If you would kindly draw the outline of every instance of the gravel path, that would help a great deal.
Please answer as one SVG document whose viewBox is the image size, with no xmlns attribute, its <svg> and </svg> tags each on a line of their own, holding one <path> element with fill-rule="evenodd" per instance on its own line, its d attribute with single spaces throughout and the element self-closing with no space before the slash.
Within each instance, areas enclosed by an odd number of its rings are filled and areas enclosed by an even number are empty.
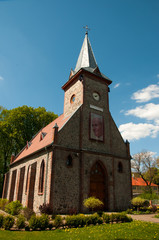
<svg viewBox="0 0 159 240">
<path fill-rule="evenodd" d="M 131 216 L 133 220 L 137 220 L 151 222 L 155 223 L 159 223 L 159 218 L 157 218 L 153 217 L 157 214 L 145 214 L 141 215 L 129 215 Z"/>
</svg>

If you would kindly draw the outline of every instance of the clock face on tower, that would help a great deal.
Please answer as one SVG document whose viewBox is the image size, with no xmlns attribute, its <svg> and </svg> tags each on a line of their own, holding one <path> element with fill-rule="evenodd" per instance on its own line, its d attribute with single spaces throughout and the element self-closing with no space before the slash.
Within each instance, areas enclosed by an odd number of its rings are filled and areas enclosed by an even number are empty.
<svg viewBox="0 0 159 240">
<path fill-rule="evenodd" d="M 93 92 L 93 98 L 97 101 L 101 100 L 100 99 L 100 96 L 97 92 Z"/>
</svg>

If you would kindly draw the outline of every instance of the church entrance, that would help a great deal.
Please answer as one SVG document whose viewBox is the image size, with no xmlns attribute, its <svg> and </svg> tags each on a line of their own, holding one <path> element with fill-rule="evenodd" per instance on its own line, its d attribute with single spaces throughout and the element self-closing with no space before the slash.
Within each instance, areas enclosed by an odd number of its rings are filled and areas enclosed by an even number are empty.
<svg viewBox="0 0 159 240">
<path fill-rule="evenodd" d="M 107 176 L 105 172 L 105 170 L 100 163 L 101 162 L 96 162 L 91 169 L 90 176 L 90 196 L 93 196 L 101 200 L 104 204 L 104 209 L 102 210 L 107 210 L 108 206 L 107 188 Z"/>
</svg>

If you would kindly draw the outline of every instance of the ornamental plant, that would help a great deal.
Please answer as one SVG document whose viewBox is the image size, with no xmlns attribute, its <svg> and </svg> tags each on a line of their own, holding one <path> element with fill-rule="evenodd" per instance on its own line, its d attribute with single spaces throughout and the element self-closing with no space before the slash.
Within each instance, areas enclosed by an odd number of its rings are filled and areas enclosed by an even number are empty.
<svg viewBox="0 0 159 240">
<path fill-rule="evenodd" d="M 17 217 L 16 226 L 19 228 L 17 229 L 21 229 L 25 228 L 25 218 L 22 214 Z"/>
<path fill-rule="evenodd" d="M 29 221 L 29 228 L 33 229 L 31 230 L 37 230 L 35 229 L 39 228 L 39 217 L 35 216 L 37 215 L 32 215 Z"/>
<path fill-rule="evenodd" d="M 5 211 L 10 214 L 13 215 L 18 215 L 19 214 L 21 209 L 22 209 L 22 203 L 21 205 L 20 201 L 16 200 L 17 201 L 13 201 L 9 203 L 5 206 Z"/>
<path fill-rule="evenodd" d="M 15 221 L 13 217 L 11 216 L 7 216 L 4 218 L 3 225 L 5 229 L 6 230 L 10 230 L 10 227 L 11 229 L 14 224 L 14 220 Z"/>
<path fill-rule="evenodd" d="M 0 216 L 0 229 L 3 225 L 4 217 L 1 213 Z"/>
<path fill-rule="evenodd" d="M 54 220 L 54 224 L 56 227 L 60 227 L 58 226 L 62 225 L 62 217 L 59 215 L 57 215 Z"/>
<path fill-rule="evenodd" d="M 84 206 L 93 212 L 93 210 L 97 209 L 101 209 L 103 206 L 104 205 L 103 202 L 95 197 L 89 197 L 89 198 L 84 200 L 83 202 Z"/>
<path fill-rule="evenodd" d="M 140 211 L 140 207 L 145 207 L 143 206 L 147 205 L 147 200 L 143 199 L 139 197 L 135 197 L 137 198 L 133 198 L 131 201 L 132 205 L 136 208 L 137 208 L 137 211 Z"/>
<path fill-rule="evenodd" d="M 0 202 L 0 209 L 3 210 L 4 210 L 6 205 L 7 205 L 9 201 L 6 199 L 2 199 L 1 197 Z"/>
</svg>

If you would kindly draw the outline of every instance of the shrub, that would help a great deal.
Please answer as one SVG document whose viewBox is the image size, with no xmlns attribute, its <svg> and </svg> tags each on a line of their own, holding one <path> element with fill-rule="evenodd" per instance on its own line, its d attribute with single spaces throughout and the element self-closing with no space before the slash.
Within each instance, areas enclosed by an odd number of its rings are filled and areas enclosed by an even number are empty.
<svg viewBox="0 0 159 240">
<path fill-rule="evenodd" d="M 108 214 L 103 213 L 103 215 L 102 216 L 105 223 L 109 223 L 110 221 L 110 215 Z"/>
<path fill-rule="evenodd" d="M 20 215 L 19 215 L 16 222 L 16 227 L 17 225 L 18 229 L 22 229 L 25 228 L 25 218 L 22 214 Z"/>
<path fill-rule="evenodd" d="M 154 213 L 157 212 L 157 207 L 154 205 L 153 205 L 149 207 L 149 210 Z"/>
<path fill-rule="evenodd" d="M 90 198 L 84 200 L 83 203 L 85 207 L 92 211 L 95 209 L 101 209 L 103 206 L 104 205 L 103 202 L 98 199 L 94 197 L 90 197 Z"/>
<path fill-rule="evenodd" d="M 9 203 L 5 206 L 5 211 L 10 214 L 13 215 L 18 215 L 19 214 L 21 209 L 22 209 L 22 203 L 21 205 L 20 201 L 16 200 L 17 201 L 13 201 Z"/>
<path fill-rule="evenodd" d="M 54 224 L 57 228 L 58 227 L 62 224 L 62 217 L 59 215 L 57 215 L 54 220 Z"/>
<path fill-rule="evenodd" d="M 29 220 L 33 214 L 34 216 L 35 214 L 35 212 L 31 209 L 27 207 L 25 207 L 22 209 L 22 213 L 27 220 Z"/>
<path fill-rule="evenodd" d="M 119 216 L 119 220 L 122 222 L 131 222 L 132 220 L 132 218 L 128 216 L 124 213 L 120 213 Z"/>
<path fill-rule="evenodd" d="M 5 217 L 4 218 L 3 225 L 5 229 L 5 230 L 9 230 L 14 224 L 14 218 L 11 216 L 7 216 Z"/>
<path fill-rule="evenodd" d="M 86 216 L 86 225 L 90 225 L 91 224 L 96 225 L 97 223 L 100 224 L 104 222 L 102 220 L 101 217 L 98 217 L 100 216 L 96 213 L 93 214 L 89 216 Z"/>
<path fill-rule="evenodd" d="M 136 208 L 137 208 L 137 211 L 141 210 L 140 209 L 140 207 L 142 207 L 146 205 L 147 203 L 147 201 L 146 200 L 139 197 L 135 197 L 137 198 L 133 198 L 131 201 L 132 205 Z"/>
<path fill-rule="evenodd" d="M 44 204 L 39 206 L 39 208 L 40 212 L 46 214 L 51 215 L 53 212 L 51 205 L 49 204 L 44 203 Z"/>
<path fill-rule="evenodd" d="M 5 206 L 7 205 L 9 201 L 6 199 L 2 199 L 1 197 L 0 202 L 0 208 L 1 210 L 5 210 Z"/>
<path fill-rule="evenodd" d="M 43 214 L 39 217 L 38 221 L 39 219 L 39 228 L 42 230 L 44 230 L 49 227 L 49 216 L 45 214 Z"/>
<path fill-rule="evenodd" d="M 29 221 L 29 227 L 33 230 L 37 230 L 35 229 L 39 228 L 39 224 L 40 226 L 39 221 L 39 217 L 35 216 L 37 215 L 32 215 Z"/>
<path fill-rule="evenodd" d="M 110 222 L 113 222 L 111 223 L 115 222 L 119 222 L 120 220 L 119 214 L 113 213 L 111 214 L 110 215 Z"/>
<path fill-rule="evenodd" d="M 3 225 L 4 217 L 1 213 L 0 216 L 0 229 Z"/>
<path fill-rule="evenodd" d="M 159 214 L 158 214 L 154 216 L 156 217 L 154 218 L 159 218 Z"/>
<path fill-rule="evenodd" d="M 86 218 L 83 214 L 79 214 L 77 215 L 67 216 L 66 219 L 66 225 L 68 225 L 70 227 L 77 227 L 81 226 L 81 227 L 85 225 L 86 223 Z"/>
</svg>

